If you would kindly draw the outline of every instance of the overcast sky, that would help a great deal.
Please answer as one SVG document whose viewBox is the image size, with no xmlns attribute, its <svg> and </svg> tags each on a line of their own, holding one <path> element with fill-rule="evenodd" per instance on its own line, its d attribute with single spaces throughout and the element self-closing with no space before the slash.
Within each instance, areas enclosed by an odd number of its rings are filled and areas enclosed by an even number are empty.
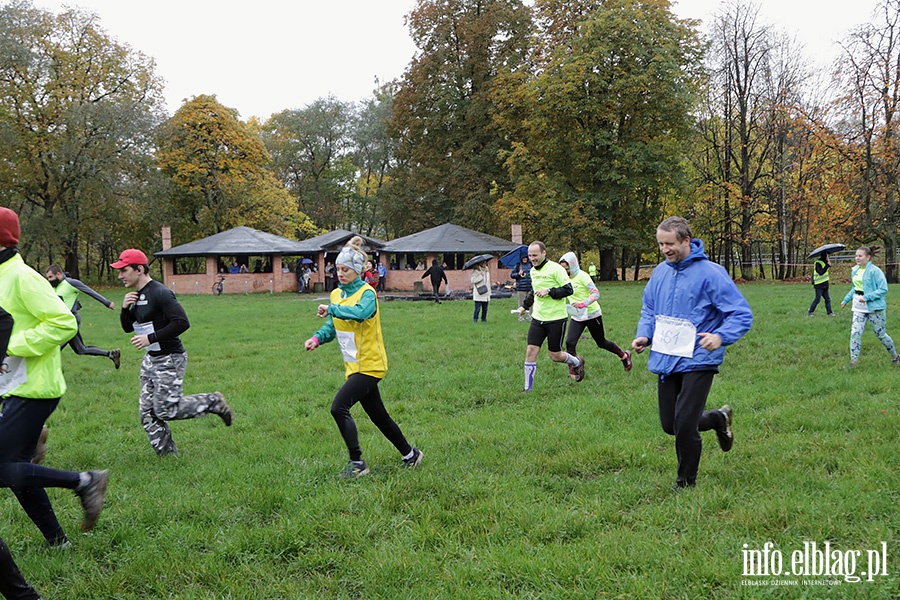
<svg viewBox="0 0 900 600">
<path fill-rule="evenodd" d="M 403 20 L 415 4 L 415 0 L 259 0 L 235 3 L 218 0 L 32 0 L 35 6 L 59 12 L 63 5 L 78 6 L 99 14 L 102 27 L 114 38 L 155 59 L 158 73 L 166 82 L 165 97 L 171 114 L 187 99 L 200 94 L 214 94 L 222 104 L 237 109 L 244 120 L 254 115 L 264 119 L 284 109 L 301 108 L 318 98 L 330 95 L 344 101 L 356 102 L 370 96 L 378 80 L 383 82 L 400 77 L 416 51 Z M 758 0 L 763 20 L 796 35 L 807 48 L 807 54 L 827 64 L 836 55 L 831 44 L 853 26 L 869 20 L 877 0 Z M 702 19 L 705 24 L 721 5 L 721 0 L 677 0 L 672 7 L 678 17 Z"/>
</svg>

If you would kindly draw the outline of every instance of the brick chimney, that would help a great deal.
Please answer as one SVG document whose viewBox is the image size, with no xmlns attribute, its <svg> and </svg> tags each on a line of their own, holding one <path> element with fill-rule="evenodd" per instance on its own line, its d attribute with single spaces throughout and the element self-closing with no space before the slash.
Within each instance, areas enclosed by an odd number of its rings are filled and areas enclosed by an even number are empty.
<svg viewBox="0 0 900 600">
<path fill-rule="evenodd" d="M 164 251 L 169 249 L 172 247 L 171 234 L 171 230 L 170 226 L 162 226 L 161 228 L 162 250 Z"/>
<path fill-rule="evenodd" d="M 511 224 L 511 241 L 518 244 L 522 244 L 522 224 Z"/>
</svg>

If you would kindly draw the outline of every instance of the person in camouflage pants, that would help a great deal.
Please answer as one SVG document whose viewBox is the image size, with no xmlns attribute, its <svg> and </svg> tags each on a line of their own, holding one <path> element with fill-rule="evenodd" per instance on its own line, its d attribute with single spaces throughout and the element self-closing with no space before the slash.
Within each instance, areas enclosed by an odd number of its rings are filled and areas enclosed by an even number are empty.
<svg viewBox="0 0 900 600">
<path fill-rule="evenodd" d="M 190 419 L 203 416 L 209 413 L 220 415 L 228 426 L 230 423 L 231 412 L 221 393 L 201 393 L 188 396 L 183 395 L 183 383 L 187 362 L 187 353 L 179 353 L 155 357 L 147 353 L 144 357 L 141 365 L 140 380 L 139 412 L 142 425 L 148 436 L 152 448 L 160 455 L 176 453 L 177 449 L 167 421 Z"/>
<path fill-rule="evenodd" d="M 119 270 L 119 278 L 126 288 L 134 288 L 123 299 L 120 320 L 123 331 L 134 334 L 130 341 L 133 346 L 146 352 L 141 364 L 140 379 L 139 412 L 142 425 L 148 436 L 152 448 L 161 456 L 178 453 L 167 421 L 189 419 L 209 414 L 219 415 L 227 427 L 231 425 L 235 415 L 220 392 L 183 396 L 183 382 L 188 358 L 179 336 L 190 327 L 186 314 L 172 291 L 150 277 L 147 256 L 137 248 L 122 251 L 119 260 L 110 266 Z"/>
</svg>

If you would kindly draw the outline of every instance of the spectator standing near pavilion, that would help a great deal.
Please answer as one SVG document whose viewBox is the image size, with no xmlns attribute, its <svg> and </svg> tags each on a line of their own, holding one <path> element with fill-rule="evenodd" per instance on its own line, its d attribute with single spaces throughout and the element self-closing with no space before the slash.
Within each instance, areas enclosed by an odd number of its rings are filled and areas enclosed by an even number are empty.
<svg viewBox="0 0 900 600">
<path fill-rule="evenodd" d="M 486 322 L 489 303 L 491 296 L 491 288 L 490 273 L 487 263 L 483 262 L 474 267 L 470 276 L 470 280 L 473 287 L 472 291 L 475 308 L 474 307 L 473 319 L 475 323 L 478 323 L 479 311 L 481 315 L 481 323 Z"/>
<path fill-rule="evenodd" d="M 532 286 L 530 272 L 533 265 L 526 254 L 515 266 L 511 273 L 511 277 L 516 281 L 515 286 L 518 308 L 522 308 L 526 298 L 532 290 Z M 531 321 L 531 315 L 530 311 L 524 311 L 518 315 L 518 322 Z"/>
</svg>

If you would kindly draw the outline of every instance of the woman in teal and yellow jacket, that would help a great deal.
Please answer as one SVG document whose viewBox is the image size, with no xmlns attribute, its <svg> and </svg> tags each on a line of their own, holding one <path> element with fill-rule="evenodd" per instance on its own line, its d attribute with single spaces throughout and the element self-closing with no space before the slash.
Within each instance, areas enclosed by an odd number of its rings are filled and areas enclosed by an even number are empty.
<svg viewBox="0 0 900 600">
<path fill-rule="evenodd" d="M 339 287 L 331 292 L 330 304 L 320 304 L 317 309 L 317 317 L 326 318 L 325 324 L 305 342 L 306 351 L 312 351 L 320 345 L 337 339 L 343 356 L 347 380 L 333 400 L 331 411 L 351 457 L 340 477 L 353 478 L 368 474 L 369 470 L 363 459 L 356 425 L 350 413 L 352 406 L 359 402 L 371 420 L 400 453 L 405 467 L 414 468 L 422 461 L 423 453 L 409 444 L 399 427 L 386 411 L 377 385 L 387 372 L 387 358 L 382 335 L 379 307 L 374 287 L 360 279 L 368 257 L 362 250 L 363 239 L 355 235 L 340 252 L 335 262 Z"/>
<path fill-rule="evenodd" d="M 841 308 L 851 303 L 853 315 L 850 340 L 850 366 L 857 365 L 861 349 L 861 337 L 867 322 L 871 323 L 874 332 L 891 356 L 893 363 L 900 364 L 900 355 L 898 355 L 893 340 L 886 332 L 886 302 L 884 298 L 888 291 L 887 281 L 881 269 L 870 262 L 878 248 L 863 246 L 856 250 L 855 257 L 857 264 L 851 272 L 852 287 L 841 303 Z"/>
</svg>

